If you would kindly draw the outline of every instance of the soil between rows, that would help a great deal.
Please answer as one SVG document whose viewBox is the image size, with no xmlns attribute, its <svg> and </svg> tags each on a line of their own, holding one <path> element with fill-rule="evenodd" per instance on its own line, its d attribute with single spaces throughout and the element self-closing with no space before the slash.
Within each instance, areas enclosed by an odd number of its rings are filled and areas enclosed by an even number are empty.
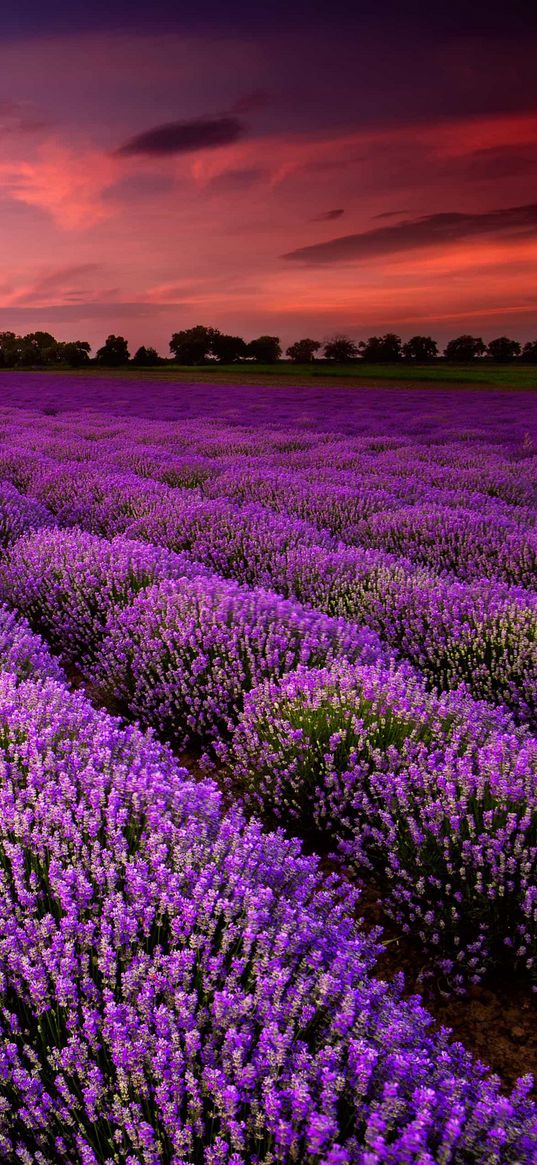
<svg viewBox="0 0 537 1165">
<path fill-rule="evenodd" d="M 448 995 L 446 988 L 433 975 L 427 976 L 427 961 L 421 948 L 398 930 L 384 912 L 379 892 L 374 886 L 364 886 L 358 913 L 367 928 L 382 926 L 384 951 L 377 962 L 376 973 L 381 978 L 392 979 L 401 971 L 405 977 L 404 997 L 419 993 L 437 1025 L 451 1028 L 454 1038 L 460 1041 L 466 1049 L 496 1072 L 508 1087 L 512 1087 L 519 1077 L 531 1073 L 534 1077 L 534 1093 L 537 1094 L 537 997 L 526 979 L 496 975 L 483 983 L 471 987 L 465 996 Z"/>
</svg>

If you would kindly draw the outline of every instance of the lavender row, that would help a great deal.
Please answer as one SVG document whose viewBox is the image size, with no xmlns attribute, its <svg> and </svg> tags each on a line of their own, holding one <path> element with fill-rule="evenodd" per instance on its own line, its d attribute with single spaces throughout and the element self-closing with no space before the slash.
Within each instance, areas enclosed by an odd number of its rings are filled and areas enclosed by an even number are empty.
<svg viewBox="0 0 537 1165">
<path fill-rule="evenodd" d="M 408 445 L 382 454 L 369 449 L 354 457 L 352 470 L 337 468 L 337 482 L 326 466 L 326 459 L 343 457 L 345 445 L 332 446 L 319 438 L 308 447 L 308 458 L 319 462 L 312 481 L 299 470 L 274 469 L 273 458 L 240 456 L 211 457 L 194 453 L 178 457 L 157 446 L 147 448 L 141 428 L 138 448 L 132 449 L 132 425 L 127 437 L 100 433 L 97 445 L 86 437 L 71 440 L 63 433 L 52 443 L 40 435 L 30 470 L 27 458 L 0 457 L 0 466 L 20 485 L 21 473 L 27 489 L 52 507 L 62 525 L 77 523 L 108 537 L 125 528 L 129 520 L 151 512 L 153 502 L 174 504 L 166 484 L 190 489 L 200 487 L 211 496 L 256 500 L 281 513 L 291 512 L 317 527 L 316 541 L 322 541 L 322 529 L 350 544 L 377 546 L 407 557 L 440 573 L 451 572 L 462 578 L 494 577 L 507 582 L 534 587 L 536 573 L 535 506 L 516 507 L 496 498 L 521 482 L 521 464 L 531 466 L 535 458 L 505 464 L 490 447 L 481 452 L 449 446 L 448 464 L 433 466 L 422 457 L 416 474 L 417 447 L 410 447 L 411 461 L 407 465 Z M 489 486 L 493 496 L 483 493 L 471 496 L 456 486 L 467 465 L 475 466 L 469 486 L 486 488 L 487 468 L 495 468 Z M 537 489 L 530 471 L 526 501 L 535 499 Z M 97 452 L 97 466 L 91 470 L 87 460 Z M 506 476 L 503 489 L 497 475 L 500 469 Z M 147 484 L 136 486 L 136 474 L 140 474 Z M 135 471 L 118 474 L 117 467 Z"/>
<path fill-rule="evenodd" d="M 399 476 L 414 469 L 417 458 L 427 462 L 433 471 L 453 464 L 470 478 L 479 476 L 479 484 L 497 491 L 502 482 L 514 489 L 532 481 L 536 444 L 535 422 L 528 412 L 530 397 L 509 397 L 510 422 L 516 417 L 515 409 L 522 404 L 519 432 L 509 438 L 506 433 L 492 434 L 485 427 L 468 429 L 459 413 L 457 426 L 448 427 L 443 420 L 440 433 L 431 423 L 431 415 L 424 416 L 422 424 L 395 430 L 387 423 L 386 404 L 389 399 L 384 393 L 379 416 L 371 414 L 370 423 L 362 433 L 336 431 L 314 425 L 296 413 L 284 420 L 274 407 L 270 423 L 259 426 L 247 410 L 230 424 L 221 416 L 182 419 L 179 425 L 169 421 L 143 418 L 133 410 L 127 418 L 112 410 L 107 413 L 84 412 L 80 408 L 57 419 L 38 411 L 4 410 L 0 423 L 0 437 L 13 444 L 23 440 L 31 447 L 42 446 L 53 455 L 62 453 L 67 437 L 74 456 L 81 456 L 90 443 L 109 448 L 125 448 L 127 442 L 159 448 L 163 454 L 176 455 L 195 454 L 217 463 L 229 453 L 234 458 L 271 458 L 291 465 L 338 464 L 341 468 L 366 466 L 371 461 Z M 344 390 L 347 408 L 356 400 L 356 394 L 349 394 Z M 326 401 L 333 404 L 333 393 L 325 393 Z M 363 402 L 365 409 L 371 397 L 369 393 Z M 36 418 L 39 418 L 39 438 L 36 433 Z M 487 398 L 487 410 L 491 409 L 491 396 Z M 469 398 L 465 394 L 464 404 L 467 411 Z"/>
<path fill-rule="evenodd" d="M 445 691 L 464 682 L 476 698 L 504 704 L 513 711 L 519 722 L 535 726 L 537 722 L 537 616 L 535 594 L 486 580 L 472 586 L 435 579 L 426 572 L 409 573 L 397 565 L 379 562 L 373 551 L 333 554 L 307 549 L 289 556 L 282 574 L 290 579 L 293 593 L 303 601 L 348 619 L 359 619 L 379 633 L 385 642 L 419 669 L 432 687 Z"/>
<path fill-rule="evenodd" d="M 537 599 L 534 592 L 486 579 L 469 584 L 442 578 L 384 551 L 324 546 L 309 538 L 307 529 L 302 538 L 296 522 L 274 515 L 270 522 L 253 505 L 235 509 L 227 503 L 182 502 L 164 503 L 150 516 L 136 521 L 127 529 L 130 536 L 189 553 L 214 570 L 249 584 L 266 585 L 326 613 L 372 627 L 390 647 L 421 669 L 430 684 L 445 689 L 466 681 L 476 698 L 507 704 L 521 721 L 537 725 Z"/>
<path fill-rule="evenodd" d="M 19 492 L 16 487 L 6 481 L 0 481 L 0 552 L 29 530 L 33 529 L 51 527 L 55 525 L 55 519 L 48 509 L 35 499 L 26 497 Z"/>
<path fill-rule="evenodd" d="M 509 520 L 460 509 L 449 510 L 429 504 L 375 515 L 361 522 L 356 528 L 353 541 L 364 545 L 407 556 L 440 574 L 450 572 L 464 580 L 489 578 L 535 590 L 537 586 L 537 533 L 533 531 L 517 531 Z"/>
<path fill-rule="evenodd" d="M 8 923 L 0 948 L 3 1002 L 0 1014 L 0 1148 L 5 1159 L 71 1165 L 102 1165 L 113 1160 L 162 1165 L 175 1161 L 221 1165 L 277 1165 L 299 1160 L 308 1165 L 394 1165 L 471 1160 L 480 1165 L 531 1165 L 537 1150 L 537 1115 L 522 1082 L 510 1098 L 462 1049 L 430 1031 L 430 1019 L 417 1000 L 402 1001 L 395 989 L 373 978 L 375 943 L 357 934 L 334 881 L 321 887 L 316 863 L 280 834 L 266 834 L 234 813 L 223 817 L 212 784 L 192 785 L 166 752 L 134 729 L 125 730 L 52 681 L 15 687 L 11 677 L 0 676 L 0 744 L 6 773 L 0 788 L 1 910 Z"/>
<path fill-rule="evenodd" d="M 321 844 L 337 840 L 355 863 L 390 871 L 389 903 L 398 920 L 438 954 L 441 968 L 457 987 L 469 976 L 478 979 L 499 961 L 534 962 L 533 896 L 537 875 L 532 839 L 536 818 L 537 755 L 534 746 L 501 709 L 475 703 L 465 690 L 434 697 L 408 668 L 389 672 L 374 635 L 258 589 L 247 589 L 212 575 L 188 575 L 189 561 L 154 547 L 120 539 L 113 543 L 80 532 L 46 531 L 18 541 L 3 568 L 3 584 L 11 599 L 50 640 L 66 661 L 78 663 L 103 699 L 179 746 L 194 742 L 222 753 L 222 742 L 231 740 L 227 762 L 254 808 L 299 831 L 314 827 Z M 282 685 L 258 686 L 299 668 Z M 361 663 L 359 667 L 337 664 L 340 658 Z M 329 663 L 330 670 L 310 670 Z"/>
<path fill-rule="evenodd" d="M 319 670 L 301 668 L 278 683 L 269 681 L 248 695 L 230 744 L 218 749 L 234 785 L 250 807 L 272 823 L 282 823 L 322 847 L 338 845 L 345 859 L 363 875 L 370 871 L 380 880 L 386 910 L 428 951 L 428 960 L 456 991 L 500 968 L 520 969 L 537 979 L 537 741 L 522 730 L 516 731 L 506 715 L 471 700 L 465 689 L 434 697 L 409 669 L 342 664 Z"/>
<path fill-rule="evenodd" d="M 10 605 L 25 616 L 37 632 L 42 634 L 66 663 L 84 669 L 93 659 L 111 618 L 134 600 L 139 591 L 162 579 L 191 579 L 208 573 L 202 565 L 185 555 L 173 553 L 165 548 L 118 537 L 111 541 L 78 529 L 66 530 L 56 528 L 33 532 L 14 543 L 0 565 L 0 593 Z"/>
<path fill-rule="evenodd" d="M 387 657 L 377 635 L 366 628 L 304 608 L 300 603 L 257 588 L 248 588 L 209 573 L 189 559 L 154 546 L 123 539 L 110 541 L 78 531 L 46 530 L 21 539 L 10 550 L 0 568 L 0 592 L 60 653 L 65 663 L 77 665 L 94 682 L 107 702 L 152 725 L 177 744 L 189 739 L 205 745 L 229 733 L 241 707 L 244 693 L 269 676 L 279 676 L 303 663 L 318 666 L 342 656 L 365 662 Z"/>
<path fill-rule="evenodd" d="M 51 461 L 97 462 L 104 473 L 111 464 L 169 484 L 191 487 L 213 482 L 220 493 L 227 470 L 253 475 L 252 488 L 262 490 L 265 475 L 269 492 L 276 472 L 296 485 L 289 502 L 294 506 L 314 504 L 314 491 L 308 490 L 308 473 L 314 485 L 353 489 L 366 507 L 378 508 L 375 498 L 389 506 L 428 503 L 454 505 L 498 514 L 533 525 L 537 486 L 536 459 L 530 448 L 503 452 L 497 446 L 452 440 L 444 445 L 400 440 L 338 440 L 322 434 L 285 433 L 230 429 L 210 423 L 180 430 L 132 420 L 125 422 L 113 417 L 96 427 L 74 416 L 60 425 L 50 421 L 48 436 L 46 419 L 40 418 L 39 425 L 11 424 L 6 435 L 10 445 L 21 445 Z M 10 455 L 0 453 L 0 475 L 11 475 Z M 232 488 L 241 488 L 236 480 Z M 301 489 L 306 496 L 301 503 Z"/>
<path fill-rule="evenodd" d="M 496 497 L 492 483 L 493 496 L 478 491 L 485 484 L 476 473 L 469 483 L 470 489 L 461 488 L 460 475 L 465 469 L 451 464 L 448 471 L 438 467 L 439 479 L 437 483 L 429 461 L 421 463 L 416 475 L 415 448 L 412 477 L 408 472 L 400 477 L 379 465 L 379 456 L 358 459 L 351 472 L 342 470 L 338 461 L 342 450 L 317 443 L 319 464 L 313 472 L 277 467 L 271 457 L 237 457 L 229 454 L 216 460 L 194 454 L 177 456 L 142 443 L 133 449 L 131 432 L 123 452 L 122 442 L 99 442 L 97 457 L 99 472 L 104 478 L 112 471 L 131 472 L 150 482 L 191 489 L 200 487 L 210 496 L 225 496 L 237 500 L 256 500 L 278 511 L 287 511 L 313 522 L 348 542 L 359 540 L 359 523 L 376 512 L 394 511 L 402 507 L 432 505 L 440 508 L 476 511 L 476 517 L 489 515 L 493 530 L 496 519 L 522 536 L 523 527 L 534 528 L 537 484 L 530 485 L 522 506 Z M 63 436 L 64 445 L 54 450 L 55 457 L 68 468 L 70 456 L 72 469 L 86 461 L 88 449 L 77 452 Z M 510 465 L 509 483 L 520 485 L 520 466 Z M 326 460 L 335 457 L 337 471 L 327 469 Z M 485 458 L 478 467 L 481 477 L 486 476 L 487 462 Z M 42 489 L 38 474 L 34 489 Z M 95 460 L 95 445 L 89 451 Z M 49 461 L 49 469 L 53 469 L 55 461 Z M 36 457 L 36 469 L 42 457 Z"/>
<path fill-rule="evenodd" d="M 351 487 L 307 487 L 302 483 L 264 476 L 257 480 L 250 474 L 227 473 L 212 481 L 211 495 L 223 494 L 219 504 L 229 516 L 228 496 L 243 502 L 246 497 L 258 498 L 284 516 L 271 523 L 269 510 L 258 510 L 257 519 L 270 529 L 272 543 L 284 542 L 283 525 L 297 530 L 301 541 L 327 543 L 323 530 L 349 544 L 375 547 L 425 565 L 437 573 L 451 573 L 468 580 L 489 577 L 534 589 L 537 576 L 537 534 L 519 529 L 510 517 L 427 505 L 398 509 L 385 491 L 369 489 L 358 495 Z M 194 492 L 178 500 L 168 489 L 159 489 L 159 483 L 138 483 L 136 477 L 85 470 L 70 464 L 64 468 L 46 468 L 33 474 L 32 487 L 38 501 L 16 497 L 18 524 L 10 517 L 14 504 L 3 486 L 3 524 L 9 524 L 3 541 L 10 539 L 30 524 L 51 525 L 51 509 L 61 525 L 77 524 L 109 537 L 128 527 L 129 523 L 166 507 L 176 512 L 178 522 L 185 507 L 190 510 L 201 502 Z M 290 507 L 299 517 L 285 517 Z M 28 513 L 20 513 L 24 501 Z M 220 512 L 215 508 L 215 522 Z"/>
<path fill-rule="evenodd" d="M 444 579 L 382 550 L 340 549 L 327 535 L 323 546 L 316 528 L 298 519 L 288 519 L 253 504 L 239 507 L 223 499 L 209 500 L 191 496 L 155 497 L 145 492 L 144 482 L 123 492 L 120 478 L 92 486 L 91 497 L 86 503 L 81 482 L 73 516 L 94 527 L 112 530 L 126 527 L 130 536 L 191 556 L 209 569 L 245 584 L 267 586 L 328 614 L 368 625 L 385 639 L 390 648 L 404 655 L 421 668 L 429 682 L 444 689 L 466 681 L 476 697 L 506 703 L 520 719 L 535 725 L 537 716 L 537 662 L 535 594 L 494 581 L 465 584 Z M 66 482 L 53 479 L 60 498 L 65 497 Z M 145 517 L 130 520 L 141 507 L 147 511 Z M 69 478 L 73 497 L 77 496 L 73 477 Z M 94 489 L 101 491 L 96 501 Z"/>
<path fill-rule="evenodd" d="M 7 373 L 3 377 L 3 403 L 18 417 L 22 407 L 36 410 L 45 422 L 44 409 L 57 411 L 56 423 L 76 417 L 77 422 L 98 431 L 110 425 L 110 413 L 117 428 L 124 426 L 134 417 L 152 430 L 209 428 L 207 417 L 215 429 L 225 428 L 236 434 L 248 426 L 252 441 L 262 442 L 274 430 L 287 432 L 287 441 L 294 437 L 300 443 L 327 432 L 335 436 L 366 442 L 411 440 L 439 444 L 465 440 L 468 444 L 493 443 L 500 449 L 522 449 L 529 438 L 535 440 L 536 412 L 531 393 L 521 391 L 481 390 L 469 392 L 458 387 L 377 389 L 351 390 L 346 386 L 315 384 L 274 388 L 270 385 L 256 386 L 234 383 L 181 385 L 146 380 L 131 380 L 122 386 L 115 378 L 44 374 Z"/>
<path fill-rule="evenodd" d="M 226 496 L 242 504 L 253 499 L 278 512 L 296 515 L 329 532 L 346 544 L 383 549 L 427 566 L 438 574 L 450 573 L 466 580 L 488 577 L 531 588 L 537 585 L 537 535 L 533 529 L 521 530 L 515 517 L 503 509 L 480 506 L 478 512 L 460 507 L 460 502 L 446 505 L 429 490 L 420 499 L 420 504 L 407 506 L 380 484 L 336 486 L 301 481 L 292 475 L 272 474 L 268 471 L 253 474 L 238 470 L 221 474 L 205 486 L 208 496 Z"/>
</svg>

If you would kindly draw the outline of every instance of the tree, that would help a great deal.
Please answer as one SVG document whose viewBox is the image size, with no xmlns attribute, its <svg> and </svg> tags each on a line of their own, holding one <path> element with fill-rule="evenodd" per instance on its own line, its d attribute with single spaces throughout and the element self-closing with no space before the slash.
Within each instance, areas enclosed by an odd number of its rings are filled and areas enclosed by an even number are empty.
<svg viewBox="0 0 537 1165">
<path fill-rule="evenodd" d="M 537 364 L 537 340 L 526 342 L 522 351 L 521 360 L 526 363 Z"/>
<path fill-rule="evenodd" d="M 14 367 L 19 361 L 19 354 L 21 342 L 21 338 L 11 331 L 0 332 L 0 363 L 2 367 Z"/>
<path fill-rule="evenodd" d="M 160 364 L 161 360 L 155 348 L 142 345 L 134 354 L 132 362 L 138 366 L 154 366 Z"/>
<path fill-rule="evenodd" d="M 210 350 L 212 355 L 221 363 L 233 363 L 245 357 L 247 353 L 247 345 L 243 337 L 224 334 L 216 331 L 211 342 Z"/>
<path fill-rule="evenodd" d="M 296 342 L 286 349 L 286 354 L 293 362 L 300 363 L 309 363 L 313 361 L 315 354 L 322 346 L 320 342 L 307 338 Z"/>
<path fill-rule="evenodd" d="M 107 337 L 105 344 L 97 351 L 95 359 L 97 364 L 109 367 L 116 367 L 127 363 L 130 358 L 127 341 L 123 337 L 112 334 Z"/>
<path fill-rule="evenodd" d="M 52 334 L 42 331 L 38 331 L 25 335 L 20 342 L 20 363 L 45 365 L 57 363 L 60 357 L 60 345 Z"/>
<path fill-rule="evenodd" d="M 192 365 L 201 364 L 207 359 L 211 352 L 213 342 L 219 334 L 217 329 L 200 325 L 172 334 L 169 346 L 177 362 L 181 364 Z"/>
<path fill-rule="evenodd" d="M 89 354 L 91 349 L 90 344 L 85 341 L 74 341 L 63 343 L 59 345 L 59 352 L 60 356 L 70 367 L 75 368 L 89 364 L 90 360 Z"/>
<path fill-rule="evenodd" d="M 247 355 L 251 357 L 258 363 L 270 364 L 277 363 L 282 354 L 282 351 L 279 337 L 263 335 L 251 341 L 247 347 Z"/>
<path fill-rule="evenodd" d="M 400 360 L 402 355 L 402 341 L 400 337 L 393 333 L 388 333 L 383 336 L 372 336 L 366 341 L 360 343 L 359 348 L 362 357 L 365 362 L 390 363 L 396 362 Z"/>
<path fill-rule="evenodd" d="M 324 357 L 328 360 L 337 363 L 348 363 L 356 359 L 358 355 L 358 349 L 355 343 L 348 337 L 344 335 L 337 334 L 325 343 L 324 350 Z"/>
<path fill-rule="evenodd" d="M 418 363 L 426 363 L 434 359 L 438 356 L 438 346 L 435 340 L 429 336 L 422 336 L 418 335 L 412 337 L 403 346 L 402 353 L 405 359 L 416 361 Z"/>
<path fill-rule="evenodd" d="M 487 351 L 487 355 L 496 362 L 501 363 L 505 363 L 509 362 L 520 355 L 521 349 L 520 343 L 505 336 L 501 336 L 493 340 L 488 344 Z"/>
<path fill-rule="evenodd" d="M 468 334 L 464 334 L 448 342 L 445 349 L 445 356 L 449 361 L 465 363 L 473 361 L 475 358 L 483 356 L 486 351 L 486 347 L 481 337 L 474 337 Z"/>
</svg>

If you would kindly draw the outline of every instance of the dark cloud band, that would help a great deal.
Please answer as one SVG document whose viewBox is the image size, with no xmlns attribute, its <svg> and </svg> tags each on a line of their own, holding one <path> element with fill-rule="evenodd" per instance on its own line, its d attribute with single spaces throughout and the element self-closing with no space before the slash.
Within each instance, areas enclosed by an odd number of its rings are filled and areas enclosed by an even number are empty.
<svg viewBox="0 0 537 1165">
<path fill-rule="evenodd" d="M 131 138 L 116 150 L 116 155 L 125 157 L 142 155 L 161 156 L 194 152 L 206 149 L 219 147 L 234 143 L 244 135 L 245 127 L 237 117 L 227 116 L 225 117 L 200 119 L 189 121 L 176 121 L 157 126 Z"/>
<path fill-rule="evenodd" d="M 488 212 L 469 214 L 453 212 L 441 213 L 401 222 L 299 248 L 285 254 L 283 258 L 309 265 L 320 265 L 364 260 L 372 257 L 433 246 L 455 243 L 464 238 L 486 235 L 507 234 L 520 234 L 526 237 L 537 234 L 537 203 L 527 205 L 500 209 Z"/>
</svg>

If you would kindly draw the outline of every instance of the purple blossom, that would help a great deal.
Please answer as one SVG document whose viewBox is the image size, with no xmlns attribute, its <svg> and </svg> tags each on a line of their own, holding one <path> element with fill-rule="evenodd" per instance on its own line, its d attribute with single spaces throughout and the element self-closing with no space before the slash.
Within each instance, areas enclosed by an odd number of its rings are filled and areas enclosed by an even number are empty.
<svg viewBox="0 0 537 1165">
<path fill-rule="evenodd" d="M 61 681 L 64 677 L 60 664 L 51 654 L 46 643 L 37 635 L 33 633 L 25 619 L 16 616 L 4 606 L 0 605 L 0 671 L 8 672 L 21 680 L 43 676 L 47 676 Z"/>
<path fill-rule="evenodd" d="M 204 573 L 204 568 L 182 555 L 173 554 L 165 549 L 117 537 L 112 541 L 77 530 L 69 531 L 54 529 L 39 532 L 18 540 L 0 566 L 0 591 L 8 602 L 25 615 L 36 629 L 46 636 L 67 662 L 83 666 L 93 654 L 113 613 L 130 603 L 139 591 L 161 578 L 194 577 Z"/>
<path fill-rule="evenodd" d="M 396 989 L 372 977 L 376 944 L 357 933 L 335 882 L 320 884 L 316 863 L 280 834 L 267 834 L 236 812 L 222 816 L 213 784 L 193 785 L 167 752 L 135 729 L 125 729 L 52 681 L 15 687 L 11 678 L 0 675 L 0 719 L 4 778 L 0 788 L 0 909 L 4 920 L 0 959 L 3 1000 L 0 1015 L 0 1144 L 5 1158 L 100 1165 L 112 1159 L 158 1165 L 174 1160 L 241 1165 L 293 1162 L 363 1165 L 372 1160 L 493 1161 L 531 1165 L 537 1146 L 537 1118 L 523 1081 L 510 1098 L 502 1096 L 497 1082 L 443 1034 L 431 1034 L 429 1018 L 417 999 L 402 1001 Z"/>
<path fill-rule="evenodd" d="M 209 743 L 230 734 L 241 707 L 244 695 L 267 677 L 278 677 L 301 664 L 315 666 L 342 656 L 366 662 L 385 657 L 379 639 L 373 632 L 304 608 L 298 603 L 257 588 L 249 589 L 222 579 L 201 576 L 193 579 L 177 579 L 144 589 L 129 606 L 111 616 L 91 677 L 101 694 L 144 724 L 153 726 L 167 738 L 181 744 L 188 740 Z"/>
<path fill-rule="evenodd" d="M 324 847 L 334 843 L 359 871 L 373 870 L 381 880 L 386 907 L 402 927 L 428 948 L 430 957 L 456 989 L 482 978 L 496 965 L 523 966 L 533 977 L 537 963 L 537 741 L 514 726 L 506 712 L 475 702 L 465 689 L 433 696 L 411 669 L 341 664 L 321 670 L 301 668 L 278 683 L 268 681 L 247 696 L 229 747 L 220 744 L 219 753 L 250 807 L 269 821 L 287 825 Z"/>
</svg>

